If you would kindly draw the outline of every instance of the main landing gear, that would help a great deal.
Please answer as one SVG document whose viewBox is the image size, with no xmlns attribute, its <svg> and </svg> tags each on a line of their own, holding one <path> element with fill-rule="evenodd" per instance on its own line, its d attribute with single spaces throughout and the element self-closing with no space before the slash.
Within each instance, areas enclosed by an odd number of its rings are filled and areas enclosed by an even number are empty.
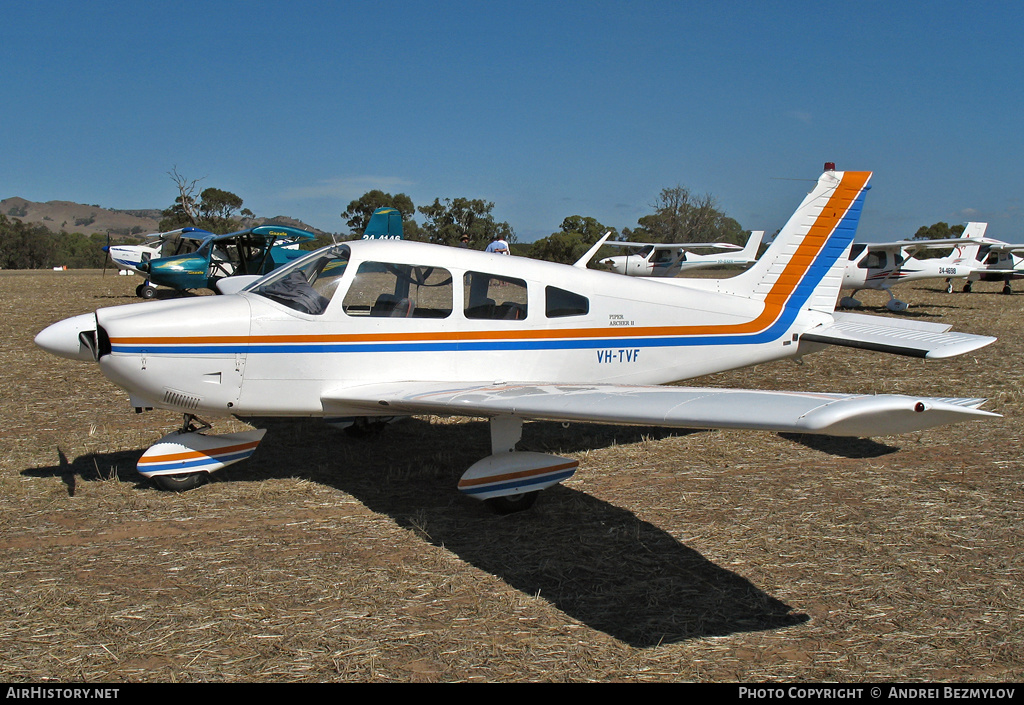
<svg viewBox="0 0 1024 705">
<path fill-rule="evenodd" d="M 161 489 L 178 492 L 185 491 L 197 487 L 205 482 L 209 473 L 248 458 L 254 453 L 267 429 L 262 429 L 222 435 L 204 433 L 211 425 L 191 414 L 185 414 L 181 428 L 163 438 L 145 452 L 138 462 L 137 469 L 144 476 L 150 479 Z"/>
</svg>

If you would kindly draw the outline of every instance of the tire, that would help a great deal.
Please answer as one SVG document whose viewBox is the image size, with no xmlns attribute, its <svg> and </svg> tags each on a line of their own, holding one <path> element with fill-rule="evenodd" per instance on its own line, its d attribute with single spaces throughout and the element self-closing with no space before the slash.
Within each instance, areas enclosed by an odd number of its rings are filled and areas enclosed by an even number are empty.
<svg viewBox="0 0 1024 705">
<path fill-rule="evenodd" d="M 515 495 L 496 497 L 485 500 L 485 504 L 495 513 L 499 515 L 507 515 L 527 510 L 531 508 L 535 502 L 539 494 L 539 490 L 519 495 Z"/>
<path fill-rule="evenodd" d="M 148 300 L 154 298 L 156 294 L 157 289 L 151 286 L 143 285 L 141 289 L 140 294 L 141 298 Z"/>
<path fill-rule="evenodd" d="M 196 472 L 173 475 L 162 475 L 154 476 L 150 478 L 160 489 L 173 492 L 182 492 L 193 489 L 205 483 L 209 474 L 202 472 Z"/>
</svg>

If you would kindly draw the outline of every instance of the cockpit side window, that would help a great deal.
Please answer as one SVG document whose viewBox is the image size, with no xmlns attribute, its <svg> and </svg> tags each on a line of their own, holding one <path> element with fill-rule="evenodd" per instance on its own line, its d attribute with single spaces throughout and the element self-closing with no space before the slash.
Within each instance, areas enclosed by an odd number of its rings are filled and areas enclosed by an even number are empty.
<svg viewBox="0 0 1024 705">
<path fill-rule="evenodd" d="M 469 319 L 512 320 L 524 320 L 528 311 L 527 286 L 524 280 L 478 272 L 467 272 L 464 276 L 464 315 Z"/>
<path fill-rule="evenodd" d="M 376 262 L 364 262 L 359 265 L 356 275 L 344 298 L 343 311 L 350 316 L 424 318 L 447 318 L 453 311 L 453 293 L 452 276 L 448 270 L 440 267 Z"/>
<path fill-rule="evenodd" d="M 350 252 L 346 246 L 340 245 L 310 255 L 296 261 L 290 265 L 280 269 L 270 276 L 260 280 L 255 286 L 251 286 L 248 291 L 268 298 L 300 312 L 313 315 L 320 315 L 324 313 L 348 264 Z"/>
<path fill-rule="evenodd" d="M 885 268 L 888 262 L 887 253 L 884 251 L 879 251 L 877 252 L 869 252 L 867 256 L 858 264 L 858 268 L 873 269 L 878 269 Z"/>
<path fill-rule="evenodd" d="M 585 315 L 589 313 L 589 300 L 583 296 L 566 290 L 551 286 L 547 286 L 545 290 L 545 313 L 547 318 L 553 318 Z"/>
</svg>

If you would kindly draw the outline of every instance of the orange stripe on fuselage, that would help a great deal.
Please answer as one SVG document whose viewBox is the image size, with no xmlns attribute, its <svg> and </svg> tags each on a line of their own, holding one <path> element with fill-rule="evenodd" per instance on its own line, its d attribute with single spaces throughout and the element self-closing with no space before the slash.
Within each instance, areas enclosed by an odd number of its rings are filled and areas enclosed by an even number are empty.
<svg viewBox="0 0 1024 705">
<path fill-rule="evenodd" d="M 664 336 L 729 335 L 756 333 L 767 329 L 778 317 L 836 228 L 871 176 L 871 172 L 845 172 L 841 181 L 765 298 L 762 313 L 746 323 L 690 326 L 654 326 L 619 328 L 538 329 L 525 330 L 383 333 L 316 335 L 217 336 L 175 337 L 112 337 L 111 342 L 118 345 L 227 344 L 269 344 L 395 342 L 466 340 L 569 338 L 596 338 L 627 334 L 631 337 Z"/>
</svg>

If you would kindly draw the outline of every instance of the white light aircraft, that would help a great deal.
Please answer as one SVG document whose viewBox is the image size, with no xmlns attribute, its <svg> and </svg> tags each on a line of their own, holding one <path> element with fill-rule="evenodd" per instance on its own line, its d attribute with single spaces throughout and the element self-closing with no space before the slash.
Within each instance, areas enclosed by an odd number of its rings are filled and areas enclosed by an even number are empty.
<svg viewBox="0 0 1024 705">
<path fill-rule="evenodd" d="M 890 299 L 885 305 L 890 311 L 899 312 L 907 310 L 908 304 L 896 298 L 890 289 L 894 284 L 936 278 L 947 279 L 947 291 L 951 291 L 951 279 L 968 277 L 975 268 L 974 258 L 965 244 L 965 239 L 976 240 L 983 238 L 986 223 L 968 223 L 961 237 L 929 240 L 905 240 L 887 243 L 853 243 L 844 272 L 842 290 L 853 290 L 851 295 L 843 298 L 840 302 L 841 308 L 857 308 L 862 304 L 855 297 L 859 291 L 867 289 L 882 290 L 889 294 Z M 914 257 L 916 253 L 928 249 L 952 249 L 951 253 L 944 257 L 921 259 Z"/>
<path fill-rule="evenodd" d="M 636 253 L 605 258 L 599 261 L 619 274 L 643 277 L 674 277 L 683 272 L 695 269 L 724 265 L 749 265 L 756 261 L 764 231 L 752 231 L 744 248 L 728 243 L 639 243 L 604 240 L 604 245 L 639 248 Z M 703 249 L 714 249 L 726 251 L 720 254 L 698 255 L 693 251 Z"/>
<path fill-rule="evenodd" d="M 963 291 L 967 293 L 971 291 L 973 282 L 980 281 L 1003 281 L 1002 294 L 1013 294 L 1010 282 L 1014 279 L 1024 278 L 1024 245 L 1008 243 L 985 238 L 979 240 L 964 248 L 964 258 L 973 264 L 973 269 L 963 287 Z M 968 223 L 968 227 L 977 225 L 984 234 L 987 223 Z M 952 290 L 951 285 L 948 290 Z"/>
<path fill-rule="evenodd" d="M 950 332 L 945 325 L 835 312 L 835 302 L 871 172 L 826 171 L 766 252 L 751 269 L 727 279 L 626 278 L 606 271 L 408 241 L 355 240 L 322 248 L 255 281 L 236 294 L 110 307 L 57 322 L 36 335 L 36 344 L 57 356 L 97 362 L 104 376 L 128 391 L 133 407 L 179 410 L 186 424 L 146 451 L 138 470 L 164 488 L 187 489 L 209 472 L 252 455 L 265 430 L 212 435 L 194 425 L 195 414 L 252 417 L 357 417 L 380 423 L 397 416 L 441 415 L 489 418 L 492 453 L 469 467 L 458 484 L 460 490 L 504 513 L 528 507 L 539 491 L 573 475 L 578 460 L 516 450 L 524 420 L 534 419 L 690 428 L 748 429 L 861 437 L 914 431 L 942 424 L 999 416 L 979 408 L 985 400 L 661 386 L 678 380 L 800 355 L 834 344 L 936 359 L 989 345 L 995 338 Z"/>
<path fill-rule="evenodd" d="M 109 256 L 111 260 L 119 269 L 145 275 L 138 267 L 143 261 L 195 251 L 203 241 L 213 234 L 206 231 L 189 227 L 161 233 L 145 235 L 143 245 L 107 245 L 102 248 Z"/>
</svg>

